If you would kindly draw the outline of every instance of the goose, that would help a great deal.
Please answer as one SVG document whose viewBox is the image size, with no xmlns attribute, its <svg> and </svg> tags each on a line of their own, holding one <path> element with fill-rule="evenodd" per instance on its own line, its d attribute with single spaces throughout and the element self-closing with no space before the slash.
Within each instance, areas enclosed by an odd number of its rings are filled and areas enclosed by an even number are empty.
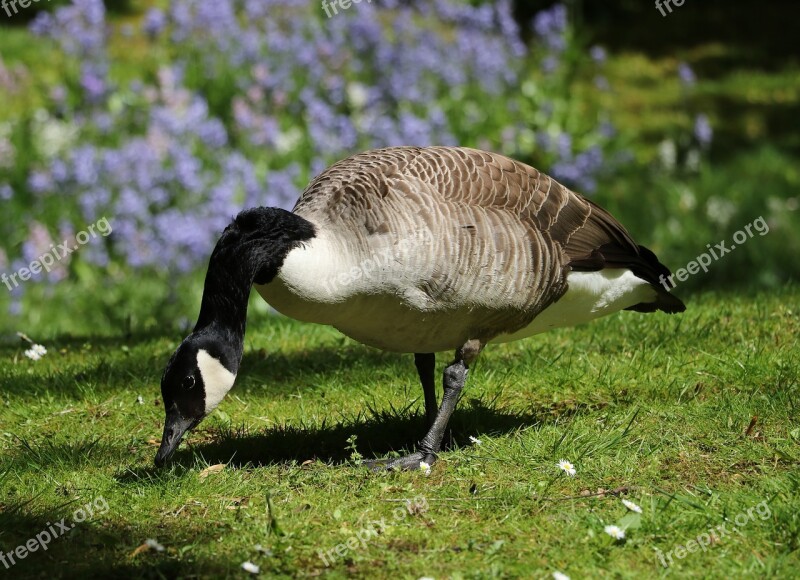
<svg viewBox="0 0 800 580">
<path fill-rule="evenodd" d="M 663 282 L 671 273 L 649 249 L 636 244 L 623 226 L 604 209 L 534 168 L 503 155 L 462 147 L 400 147 L 367 151 L 335 163 L 310 182 L 291 211 L 265 207 L 244 210 L 225 228 L 210 257 L 197 323 L 171 356 L 160 382 L 166 416 L 162 440 L 154 462 L 163 466 L 179 445 L 184 434 L 215 409 L 234 385 L 243 352 L 248 300 L 252 287 L 278 312 L 301 321 L 329 325 L 361 343 L 388 351 L 412 353 L 423 391 L 428 431 L 410 455 L 378 464 L 377 469 L 415 469 L 434 462 L 471 366 L 487 344 L 518 340 L 555 328 L 580 324 L 622 310 L 675 313 L 686 309 Z M 434 372 L 436 352 L 454 351 L 454 359 L 444 368 L 441 405 L 437 403 Z"/>
</svg>

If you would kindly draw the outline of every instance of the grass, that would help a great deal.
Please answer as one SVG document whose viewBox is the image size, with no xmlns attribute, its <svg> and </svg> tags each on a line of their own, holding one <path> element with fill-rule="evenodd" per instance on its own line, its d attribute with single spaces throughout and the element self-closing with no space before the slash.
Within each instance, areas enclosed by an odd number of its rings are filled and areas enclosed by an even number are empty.
<svg viewBox="0 0 800 580">
<path fill-rule="evenodd" d="M 356 344 L 328 328 L 257 316 L 250 326 L 243 368 L 236 388 L 216 412 L 186 439 L 170 468 L 158 471 L 151 466 L 163 420 L 157 381 L 180 335 L 43 340 L 50 351 L 40 362 L 28 361 L 17 343 L 0 345 L 2 461 L 0 468 L 0 549 L 7 553 L 63 518 L 68 526 L 78 509 L 89 504 L 95 514 L 10 568 L 14 576 L 242 577 L 241 563 L 251 559 L 268 576 L 488 578 L 545 577 L 555 570 L 582 577 L 789 577 L 800 567 L 798 372 L 799 288 L 790 286 L 782 291 L 748 296 L 705 294 L 690 299 L 687 313 L 677 316 L 624 313 L 581 327 L 487 349 L 473 371 L 452 422 L 450 443 L 431 473 L 369 473 L 357 460 L 407 450 L 424 430 L 421 395 L 410 356 L 382 353 Z M 675 556 L 669 569 L 658 563 L 655 549 L 668 553 L 698 537 L 709 538 L 706 550 Z M 627 527 L 626 541 L 614 542 L 602 529 L 609 523 Z M 578 474 L 571 479 L 555 467 L 561 457 L 574 461 Z M 641 516 L 625 510 L 621 497 L 642 506 Z M 157 540 L 165 550 L 139 549 L 148 538 Z M 728 530 L 702 536 L 720 524 Z"/>
</svg>

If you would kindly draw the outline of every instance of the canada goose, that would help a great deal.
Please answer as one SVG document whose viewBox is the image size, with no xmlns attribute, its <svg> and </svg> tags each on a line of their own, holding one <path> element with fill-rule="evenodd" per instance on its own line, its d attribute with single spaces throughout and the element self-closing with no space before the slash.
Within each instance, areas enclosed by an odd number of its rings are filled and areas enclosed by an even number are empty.
<svg viewBox="0 0 800 580">
<path fill-rule="evenodd" d="M 210 414 L 234 384 L 242 356 L 248 298 L 252 286 L 278 311 L 297 320 L 331 325 L 359 342 L 389 351 L 413 353 L 423 390 L 429 430 L 413 454 L 387 463 L 389 468 L 413 469 L 434 461 L 470 366 L 486 344 L 520 339 L 552 328 L 579 324 L 620 310 L 682 312 L 685 304 L 665 290 L 658 278 L 671 274 L 650 250 L 638 245 L 609 213 L 533 168 L 498 154 L 458 147 L 396 147 L 361 153 L 334 164 L 311 182 L 291 212 L 272 207 L 243 210 L 224 231 L 210 258 L 198 320 L 193 332 L 181 343 L 166 366 L 161 382 L 166 418 L 162 442 L 154 461 L 161 466 L 176 449 L 184 433 Z M 437 410 L 434 373 L 435 353 L 454 349 L 456 358 L 444 371 L 442 404 Z"/>
</svg>

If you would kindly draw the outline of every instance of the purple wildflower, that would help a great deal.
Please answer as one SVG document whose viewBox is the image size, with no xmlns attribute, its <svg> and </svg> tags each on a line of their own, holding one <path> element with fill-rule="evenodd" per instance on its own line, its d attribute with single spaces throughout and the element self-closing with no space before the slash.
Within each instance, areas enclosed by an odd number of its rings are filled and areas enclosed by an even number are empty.
<svg viewBox="0 0 800 580">
<path fill-rule="evenodd" d="M 696 77 L 694 72 L 690 66 L 686 62 L 681 62 L 678 67 L 678 75 L 682 83 L 686 86 L 690 86 L 694 85 L 696 81 Z"/>
<path fill-rule="evenodd" d="M 607 59 L 607 53 L 605 49 L 598 45 L 594 45 L 590 50 L 590 55 L 593 61 L 598 64 L 603 64 Z"/>
<path fill-rule="evenodd" d="M 157 8 L 151 8 L 146 14 L 142 25 L 142 29 L 145 34 L 152 39 L 156 38 L 164 29 L 167 23 L 167 18 L 165 13 L 161 10 Z"/>
<path fill-rule="evenodd" d="M 702 113 L 695 118 L 694 135 L 701 146 L 708 147 L 711 143 L 713 139 L 713 129 L 707 116 Z"/>
<path fill-rule="evenodd" d="M 559 3 L 546 10 L 540 11 L 535 17 L 533 23 L 533 27 L 536 34 L 543 42 L 545 46 L 554 51 L 559 52 L 563 51 L 566 46 L 565 36 L 568 24 L 568 18 L 566 6 Z"/>
</svg>

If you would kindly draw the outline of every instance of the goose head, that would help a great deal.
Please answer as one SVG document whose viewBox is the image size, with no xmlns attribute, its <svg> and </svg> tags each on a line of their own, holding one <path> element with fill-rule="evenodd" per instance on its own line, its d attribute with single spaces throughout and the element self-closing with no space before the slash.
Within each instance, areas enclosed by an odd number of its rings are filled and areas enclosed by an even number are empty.
<svg viewBox="0 0 800 580">
<path fill-rule="evenodd" d="M 314 226 L 299 216 L 281 209 L 261 207 L 242 211 L 225 230 L 216 245 L 209 261 L 198 320 L 193 332 L 183 340 L 170 359 L 162 376 L 161 389 L 166 414 L 162 440 L 155 459 L 156 466 L 162 466 L 176 450 L 184 434 L 214 410 L 233 386 L 242 357 L 249 295 L 253 283 L 268 284 L 277 275 L 289 251 L 315 236 Z"/>
<path fill-rule="evenodd" d="M 166 415 L 162 441 L 155 459 L 156 465 L 162 466 L 175 451 L 186 431 L 194 427 L 215 409 L 234 385 L 240 356 L 219 337 L 214 337 L 210 331 L 190 334 L 181 344 L 171 358 L 163 374 L 161 382 L 161 390 Z"/>
</svg>

